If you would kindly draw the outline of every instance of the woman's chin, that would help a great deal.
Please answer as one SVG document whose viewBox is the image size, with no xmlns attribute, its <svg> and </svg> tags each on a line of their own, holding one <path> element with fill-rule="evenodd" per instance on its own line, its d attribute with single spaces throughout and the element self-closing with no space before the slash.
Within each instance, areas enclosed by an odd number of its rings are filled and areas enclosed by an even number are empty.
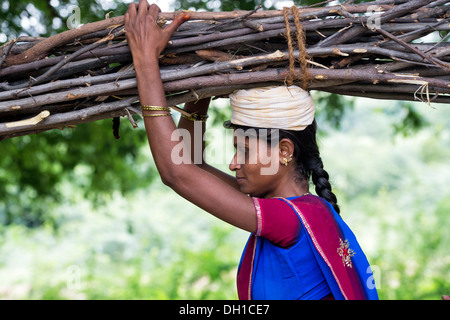
<svg viewBox="0 0 450 320">
<path fill-rule="evenodd" d="M 249 188 L 246 186 L 241 184 L 240 186 L 240 190 L 241 192 L 250 196 L 255 196 L 253 191 Z"/>
</svg>

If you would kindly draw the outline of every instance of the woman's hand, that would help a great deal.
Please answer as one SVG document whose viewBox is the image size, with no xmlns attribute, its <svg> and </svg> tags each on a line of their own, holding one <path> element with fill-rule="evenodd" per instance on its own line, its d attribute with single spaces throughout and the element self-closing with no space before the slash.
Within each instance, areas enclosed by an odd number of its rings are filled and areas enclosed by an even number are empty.
<svg viewBox="0 0 450 320">
<path fill-rule="evenodd" d="M 159 56 L 166 46 L 168 41 L 177 28 L 191 16 L 188 14 L 182 14 L 175 17 L 173 21 L 163 29 L 157 25 L 158 15 L 161 11 L 156 4 L 149 5 L 146 0 L 140 0 L 139 5 L 133 3 L 129 5 L 129 8 L 124 17 L 126 33 L 129 47 L 132 53 L 140 100 L 141 105 L 166 106 L 167 102 L 165 96 L 163 85 L 160 75 L 159 62 Z"/>
<path fill-rule="evenodd" d="M 126 35 L 128 40 L 128 44 L 132 54 L 135 67 L 144 67 L 149 63 L 158 63 L 159 56 L 166 46 L 171 36 L 181 24 L 190 18 L 189 14 L 185 13 L 178 15 L 169 25 L 164 28 L 159 27 L 157 24 L 158 15 L 161 11 L 159 7 L 155 4 L 149 5 L 146 0 L 140 0 L 138 7 L 136 3 L 130 4 L 124 18 L 125 22 Z"/>
</svg>

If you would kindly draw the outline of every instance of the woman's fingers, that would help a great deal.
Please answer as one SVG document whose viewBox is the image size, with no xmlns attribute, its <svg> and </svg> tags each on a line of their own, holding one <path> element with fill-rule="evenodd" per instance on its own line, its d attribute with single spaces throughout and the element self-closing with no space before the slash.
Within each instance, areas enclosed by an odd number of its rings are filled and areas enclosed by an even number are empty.
<svg viewBox="0 0 450 320">
<path fill-rule="evenodd" d="M 128 8 L 127 12 L 129 16 L 129 21 L 134 21 L 135 17 L 136 19 L 137 11 L 137 7 L 136 3 L 131 3 Z"/>
<path fill-rule="evenodd" d="M 148 0 L 139 0 L 138 16 L 142 17 L 146 15 L 148 10 L 149 5 L 147 1 Z"/>
<path fill-rule="evenodd" d="M 158 55 L 163 51 L 173 33 L 176 31 L 179 26 L 190 18 L 189 13 L 183 13 L 175 17 L 171 23 L 164 28 L 157 27 L 157 22 L 158 16 L 161 11 L 159 7 L 155 4 L 149 5 L 146 0 L 139 0 L 139 6 L 135 3 L 130 4 L 127 12 L 124 17 L 125 25 L 127 29 L 127 36 L 131 50 L 138 55 L 142 55 L 141 51 L 145 48 L 147 53 L 149 48 Z"/>
<path fill-rule="evenodd" d="M 177 15 L 171 23 L 165 28 L 164 27 L 164 31 L 166 34 L 167 40 L 169 40 L 170 36 L 177 30 L 179 26 L 190 18 L 190 14 L 186 13 L 182 13 L 182 14 Z"/>
<path fill-rule="evenodd" d="M 157 19 L 158 15 L 161 11 L 159 7 L 155 4 L 151 4 L 148 10 L 148 11 L 150 14 L 151 15 L 155 18 L 155 20 Z"/>
</svg>

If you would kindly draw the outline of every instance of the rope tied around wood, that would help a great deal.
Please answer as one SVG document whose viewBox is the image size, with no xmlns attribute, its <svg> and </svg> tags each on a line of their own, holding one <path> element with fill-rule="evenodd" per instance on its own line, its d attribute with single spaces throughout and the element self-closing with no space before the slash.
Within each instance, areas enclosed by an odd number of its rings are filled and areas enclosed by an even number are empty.
<svg viewBox="0 0 450 320">
<path fill-rule="evenodd" d="M 285 38 L 286 37 L 288 45 L 289 57 L 289 74 L 286 82 L 290 87 L 294 82 L 295 80 L 300 80 L 302 89 L 306 90 L 308 86 L 309 82 L 312 78 L 307 69 L 308 58 L 309 59 L 306 49 L 306 38 L 303 26 L 300 22 L 299 14 L 299 10 L 295 5 L 290 8 L 286 7 L 283 8 L 284 21 L 286 26 Z M 291 11 L 293 15 L 296 28 L 296 37 L 299 54 L 297 61 L 298 61 L 301 69 L 302 75 L 297 79 L 295 73 L 295 65 L 296 59 L 294 55 L 294 46 L 291 34 L 291 29 L 289 21 L 289 11 Z"/>
</svg>

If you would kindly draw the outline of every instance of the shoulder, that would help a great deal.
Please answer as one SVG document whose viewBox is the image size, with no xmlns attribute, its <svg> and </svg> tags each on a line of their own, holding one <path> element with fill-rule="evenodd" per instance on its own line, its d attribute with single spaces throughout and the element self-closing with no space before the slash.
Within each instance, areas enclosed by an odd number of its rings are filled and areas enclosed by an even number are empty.
<svg viewBox="0 0 450 320">
<path fill-rule="evenodd" d="M 299 218 L 289 203 L 280 198 L 272 198 L 268 199 L 258 198 L 253 198 L 253 200 L 255 207 L 257 222 L 257 230 L 256 235 L 263 237 L 274 243 L 283 247 L 288 247 L 297 241 L 302 227 Z"/>
<path fill-rule="evenodd" d="M 291 201 L 296 204 L 303 206 L 312 207 L 314 207 L 319 210 L 324 209 L 328 209 L 331 205 L 324 199 L 318 196 L 312 194 L 308 194 L 301 197 L 296 198 L 292 200 Z"/>
<path fill-rule="evenodd" d="M 292 200 L 284 199 L 291 206 L 301 222 L 308 230 L 312 227 L 323 229 L 331 229 L 340 228 L 339 225 L 342 220 L 330 204 L 323 198 L 313 195 L 309 195 L 301 197 Z"/>
<path fill-rule="evenodd" d="M 307 213 L 322 213 L 329 216 L 329 215 L 334 216 L 335 211 L 330 203 L 329 203 L 324 199 L 320 197 L 315 195 L 310 194 L 290 200 L 286 199 L 282 199 L 287 202 L 293 209 L 298 215 L 298 210 Z"/>
</svg>

